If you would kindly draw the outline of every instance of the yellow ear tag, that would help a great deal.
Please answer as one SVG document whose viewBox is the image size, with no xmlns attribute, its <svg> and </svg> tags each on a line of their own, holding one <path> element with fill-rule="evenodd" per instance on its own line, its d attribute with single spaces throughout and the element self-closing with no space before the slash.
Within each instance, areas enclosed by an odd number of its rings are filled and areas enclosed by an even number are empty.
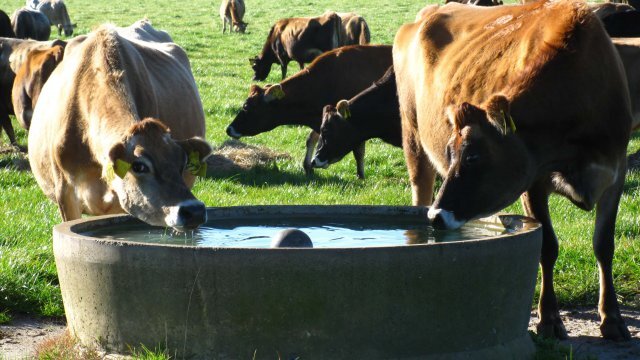
<svg viewBox="0 0 640 360">
<path fill-rule="evenodd" d="M 278 99 L 279 100 L 283 99 L 285 96 L 285 94 L 280 85 L 272 90 L 274 98 Z"/>
<path fill-rule="evenodd" d="M 187 169 L 195 176 L 200 176 L 202 177 L 206 176 L 207 165 L 205 162 L 201 162 L 199 152 L 193 151 L 189 153 L 187 165 Z"/>
<path fill-rule="evenodd" d="M 512 132 L 515 133 L 516 131 L 516 126 L 511 115 L 509 115 L 509 125 L 510 127 Z"/>
<path fill-rule="evenodd" d="M 348 108 L 344 109 L 344 113 L 343 118 L 346 120 L 350 118 L 351 116 L 350 108 L 346 107 Z"/>
<path fill-rule="evenodd" d="M 111 166 L 113 166 L 113 170 L 116 175 L 122 179 L 130 169 L 132 165 L 129 163 L 125 161 L 120 159 L 116 159 L 115 163 L 116 164 Z"/>
</svg>

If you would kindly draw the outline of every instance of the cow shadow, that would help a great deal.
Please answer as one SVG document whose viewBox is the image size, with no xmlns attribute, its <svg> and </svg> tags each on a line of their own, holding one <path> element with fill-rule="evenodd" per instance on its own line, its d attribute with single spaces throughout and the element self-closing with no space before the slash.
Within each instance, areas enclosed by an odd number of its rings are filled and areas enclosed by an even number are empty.
<svg viewBox="0 0 640 360">
<path fill-rule="evenodd" d="M 4 146 L 0 146 L 0 168 L 2 168 L 17 171 L 30 171 L 30 166 L 25 146 L 19 145 L 10 145 L 6 146 L 2 145 Z"/>
</svg>

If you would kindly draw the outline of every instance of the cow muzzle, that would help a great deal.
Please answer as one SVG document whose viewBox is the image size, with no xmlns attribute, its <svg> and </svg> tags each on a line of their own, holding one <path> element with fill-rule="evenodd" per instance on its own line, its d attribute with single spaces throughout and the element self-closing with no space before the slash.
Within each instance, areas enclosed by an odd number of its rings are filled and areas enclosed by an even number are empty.
<svg viewBox="0 0 640 360">
<path fill-rule="evenodd" d="M 238 139 L 243 136 L 239 133 L 232 127 L 234 126 L 228 126 L 226 130 L 227 135 L 235 139 Z"/>
<path fill-rule="evenodd" d="M 324 169 L 328 168 L 329 164 L 329 161 L 325 160 L 324 161 L 319 159 L 318 157 L 314 157 L 311 164 L 313 168 L 320 168 Z"/>
<path fill-rule="evenodd" d="M 171 207 L 169 213 L 165 218 L 166 224 L 179 231 L 186 231 L 195 229 L 207 221 L 206 206 L 201 201 L 195 200 L 188 200 L 182 202 L 175 206 Z"/>
<path fill-rule="evenodd" d="M 459 228 L 466 223 L 463 221 L 459 220 L 455 217 L 454 213 L 446 210 L 433 207 L 431 207 L 428 212 L 427 216 L 430 221 L 432 226 L 437 229 L 451 229 L 451 230 Z"/>
</svg>

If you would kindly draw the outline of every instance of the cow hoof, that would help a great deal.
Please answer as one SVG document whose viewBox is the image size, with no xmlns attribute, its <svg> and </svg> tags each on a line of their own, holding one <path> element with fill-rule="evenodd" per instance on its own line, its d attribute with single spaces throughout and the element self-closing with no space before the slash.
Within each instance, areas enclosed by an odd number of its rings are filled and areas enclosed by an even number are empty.
<svg viewBox="0 0 640 360">
<path fill-rule="evenodd" d="M 629 331 L 623 320 L 620 318 L 612 317 L 608 317 L 603 320 L 600 326 L 600 330 L 603 338 L 610 340 L 619 341 L 631 341 L 631 336 Z"/>
<path fill-rule="evenodd" d="M 553 338 L 561 340 L 567 339 L 568 335 L 563 323 L 560 318 L 554 320 L 548 321 L 540 321 L 536 327 L 538 335 L 547 338 Z"/>
<path fill-rule="evenodd" d="M 309 164 L 303 164 L 303 166 L 306 176 L 313 176 L 314 174 L 314 168 Z"/>
</svg>

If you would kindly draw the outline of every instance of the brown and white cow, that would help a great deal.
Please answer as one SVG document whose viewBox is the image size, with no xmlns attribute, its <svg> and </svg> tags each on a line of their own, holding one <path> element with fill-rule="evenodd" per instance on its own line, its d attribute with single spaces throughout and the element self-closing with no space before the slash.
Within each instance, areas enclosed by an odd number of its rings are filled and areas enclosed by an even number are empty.
<svg viewBox="0 0 640 360">
<path fill-rule="evenodd" d="M 341 19 L 335 12 L 328 12 L 318 17 L 308 18 L 287 18 L 278 20 L 272 27 L 259 55 L 249 60 L 254 72 L 254 81 L 261 81 L 266 79 L 270 72 L 272 64 L 277 63 L 281 65 L 282 80 L 286 77 L 288 63 L 292 60 L 297 61 L 301 70 L 305 63 L 309 63 L 322 53 L 339 47 L 341 43 L 340 37 Z"/>
<path fill-rule="evenodd" d="M 323 111 L 317 150 L 311 165 L 316 168 L 326 168 L 331 164 L 338 162 L 348 153 L 363 148 L 367 139 L 378 138 L 387 143 L 397 147 L 402 147 L 402 135 L 395 75 L 393 67 L 389 67 L 383 76 L 372 85 L 349 100 L 340 100 L 335 107 L 328 105 L 324 107 Z M 364 169 L 358 167 L 358 177 L 364 178 Z"/>
<path fill-rule="evenodd" d="M 6 38 L 0 38 L 0 124 L 7 134 L 11 143 L 15 146 L 17 146 L 14 130 L 9 116 L 15 114 L 14 108 L 12 104 L 12 88 L 14 84 L 16 73 L 26 60 L 30 52 L 37 51 L 44 51 L 59 46 L 64 47 L 66 43 L 60 40 L 56 40 L 49 42 L 44 42 L 29 40 Z M 21 123 L 23 127 L 26 125 Z"/>
<path fill-rule="evenodd" d="M 602 336 L 609 339 L 628 340 L 630 335 L 618 308 L 612 273 L 615 222 L 626 171 L 626 151 L 632 120 L 629 96 L 622 63 L 600 21 L 581 1 L 539 1 L 528 5 L 482 8 L 451 4 L 442 7 L 422 21 L 402 26 L 395 36 L 393 53 L 402 121 L 403 143 L 415 205 L 427 205 L 431 202 L 436 171 L 446 177 L 428 215 L 434 226 L 457 228 L 469 220 L 499 211 L 522 195 L 525 212 L 543 224 L 543 242 L 541 255 L 542 281 L 539 308 L 538 332 L 547 336 L 566 337 L 553 286 L 553 269 L 558 253 L 558 243 L 549 216 L 548 197 L 554 192 L 565 196 L 582 209 L 590 210 L 597 206 L 593 244 L 600 271 L 601 288 L 599 306 Z"/>
<path fill-rule="evenodd" d="M 42 88 L 53 71 L 63 59 L 64 51 L 66 43 L 62 43 L 46 49 L 36 49 L 27 54 L 27 57 L 23 64 L 17 69 L 12 89 L 12 102 L 15 115 L 21 126 L 28 130 L 30 126 L 33 110 L 38 100 Z"/>
<path fill-rule="evenodd" d="M 243 19 L 245 12 L 245 5 L 244 0 L 223 0 L 220 7 L 219 14 L 223 23 L 222 32 L 225 34 L 227 22 L 229 25 L 229 33 L 233 31 L 237 32 L 244 33 L 248 24 L 249 23 L 244 22 Z"/>
<path fill-rule="evenodd" d="M 144 20 L 130 26 L 145 29 L 147 33 L 105 25 L 90 34 L 73 39 L 65 50 L 64 59 L 53 72 L 43 87 L 33 114 L 28 143 L 31 169 L 42 191 L 58 205 L 63 221 L 77 219 L 84 213 L 93 215 L 126 212 L 152 225 L 172 227 L 179 230 L 196 228 L 206 220 L 205 206 L 190 191 L 196 173 L 202 174 L 206 169 L 202 163 L 212 150 L 203 138 L 205 134 L 204 112 L 186 53 L 173 42 L 157 42 L 165 35 L 159 34 Z"/>
<path fill-rule="evenodd" d="M 306 155 L 303 165 L 306 173 L 310 175 L 313 171 L 311 161 L 320 130 L 322 110 L 325 104 L 334 103 L 343 98 L 350 98 L 379 78 L 391 64 L 391 46 L 379 45 L 356 45 L 338 48 L 319 57 L 304 70 L 278 84 L 263 88 L 256 85 L 251 86 L 248 97 L 233 121 L 227 128 L 226 133 L 233 138 L 257 135 L 283 125 L 303 125 L 312 129 L 306 144 Z M 363 168 L 361 148 L 353 152 L 359 169 Z"/>
<path fill-rule="evenodd" d="M 41 12 L 47 17 L 51 25 L 57 27 L 59 37 L 63 31 L 66 37 L 72 36 L 73 30 L 76 26 L 76 24 L 72 24 L 65 4 L 63 0 L 27 0 L 27 7 Z"/>
</svg>

